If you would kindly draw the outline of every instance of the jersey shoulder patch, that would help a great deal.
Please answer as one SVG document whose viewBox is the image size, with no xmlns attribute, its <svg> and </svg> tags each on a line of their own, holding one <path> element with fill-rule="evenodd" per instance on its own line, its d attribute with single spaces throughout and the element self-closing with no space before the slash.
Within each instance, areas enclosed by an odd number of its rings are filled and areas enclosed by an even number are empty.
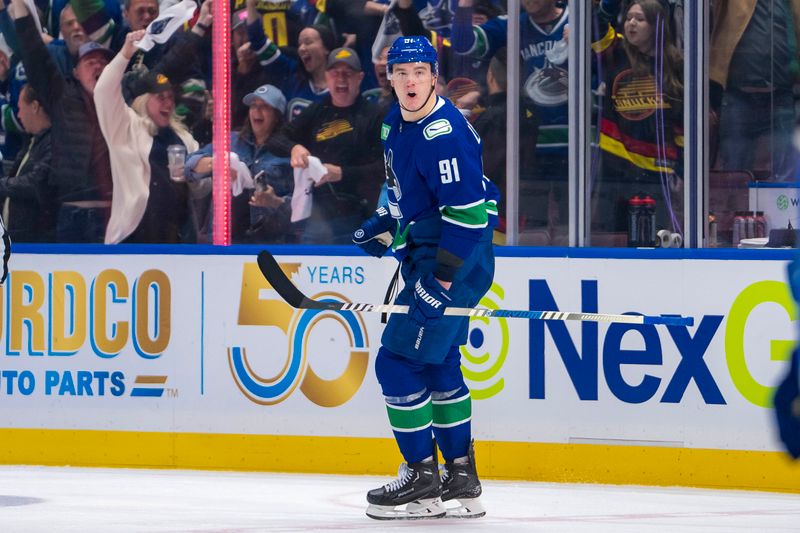
<svg viewBox="0 0 800 533">
<path fill-rule="evenodd" d="M 453 130 L 452 126 L 447 119 L 437 119 L 424 128 L 423 133 L 426 140 L 431 140 L 439 136 L 451 133 Z"/>
</svg>

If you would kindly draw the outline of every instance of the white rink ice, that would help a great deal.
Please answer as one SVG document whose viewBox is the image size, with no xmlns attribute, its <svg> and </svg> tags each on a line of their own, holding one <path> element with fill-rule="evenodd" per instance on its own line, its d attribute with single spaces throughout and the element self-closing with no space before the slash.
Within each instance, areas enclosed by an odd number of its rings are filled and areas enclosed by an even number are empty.
<svg viewBox="0 0 800 533">
<path fill-rule="evenodd" d="M 365 492 L 389 479 L 374 477 L 164 470 L 108 469 L 0 466 L 0 529 L 3 533 L 32 532 L 261 532 L 349 531 L 478 532 L 664 532 L 695 533 L 778 532 L 800 531 L 800 495 L 695 489 L 484 481 L 484 500 L 488 513 L 485 518 L 470 520 L 445 519 L 441 520 L 377 522 L 364 516 Z"/>
</svg>

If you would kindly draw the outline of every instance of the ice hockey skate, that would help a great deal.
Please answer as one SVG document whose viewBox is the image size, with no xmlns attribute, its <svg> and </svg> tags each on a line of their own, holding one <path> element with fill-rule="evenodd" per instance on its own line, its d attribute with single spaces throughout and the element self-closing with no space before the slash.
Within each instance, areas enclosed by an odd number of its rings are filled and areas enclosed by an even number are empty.
<svg viewBox="0 0 800 533">
<path fill-rule="evenodd" d="M 486 514 L 480 498 L 482 491 L 481 485 L 476 470 L 474 454 L 474 442 L 471 442 L 468 450 L 467 463 L 448 462 L 443 467 L 441 476 L 442 482 L 442 500 L 446 509 L 446 517 L 451 518 L 479 518 Z"/>
<path fill-rule="evenodd" d="M 446 514 L 441 498 L 441 484 L 437 463 L 433 460 L 408 464 L 404 463 L 400 466 L 397 479 L 379 488 L 369 491 L 367 495 L 368 507 L 366 513 L 370 518 L 381 520 L 410 519 L 422 519 L 443 518 Z"/>
</svg>

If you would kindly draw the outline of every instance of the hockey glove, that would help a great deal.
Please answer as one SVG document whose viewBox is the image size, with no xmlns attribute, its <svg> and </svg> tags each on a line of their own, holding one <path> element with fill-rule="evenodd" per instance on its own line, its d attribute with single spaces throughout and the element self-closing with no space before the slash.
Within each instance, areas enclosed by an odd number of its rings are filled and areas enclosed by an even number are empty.
<svg viewBox="0 0 800 533">
<path fill-rule="evenodd" d="M 409 314 L 411 319 L 422 327 L 434 325 L 441 319 L 448 304 L 452 302 L 449 292 L 437 281 L 432 273 L 428 273 L 417 281 L 414 287 L 413 298 L 409 306 Z"/>
<path fill-rule="evenodd" d="M 352 241 L 367 253 L 372 256 L 380 258 L 385 254 L 392 241 L 392 236 L 391 231 L 394 227 L 396 223 L 385 207 L 379 207 L 372 216 L 363 223 L 360 228 L 353 233 Z"/>
</svg>

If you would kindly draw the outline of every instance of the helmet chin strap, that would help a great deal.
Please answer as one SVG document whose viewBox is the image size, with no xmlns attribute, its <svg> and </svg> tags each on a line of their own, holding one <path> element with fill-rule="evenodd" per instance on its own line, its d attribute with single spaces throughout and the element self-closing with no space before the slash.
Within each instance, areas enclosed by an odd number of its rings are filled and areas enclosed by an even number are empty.
<svg viewBox="0 0 800 533">
<path fill-rule="evenodd" d="M 411 113 L 415 113 L 419 111 L 426 106 L 428 102 L 435 89 L 436 82 L 434 81 L 431 86 L 428 96 L 420 106 L 420 107 L 414 110 L 407 108 L 401 103 L 398 97 L 398 103 L 402 110 Z"/>
</svg>

